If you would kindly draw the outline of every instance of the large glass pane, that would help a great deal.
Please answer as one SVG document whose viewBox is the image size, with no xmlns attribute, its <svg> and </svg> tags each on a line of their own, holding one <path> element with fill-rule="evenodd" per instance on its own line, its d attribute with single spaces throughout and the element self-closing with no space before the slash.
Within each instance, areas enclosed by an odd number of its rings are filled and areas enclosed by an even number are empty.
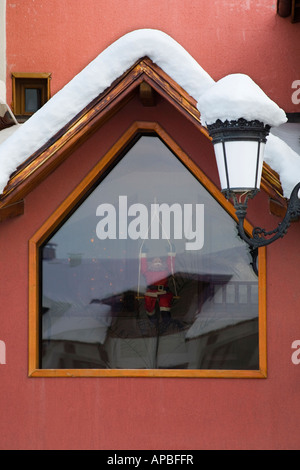
<svg viewBox="0 0 300 470">
<path fill-rule="evenodd" d="M 63 224 L 47 241 L 41 249 L 41 339 L 42 345 L 41 368 L 84 368 L 143 369 L 147 368 L 210 369 L 258 369 L 258 288 L 257 277 L 252 269 L 248 247 L 237 235 L 234 221 L 220 205 L 158 137 L 142 136 Z"/>
</svg>

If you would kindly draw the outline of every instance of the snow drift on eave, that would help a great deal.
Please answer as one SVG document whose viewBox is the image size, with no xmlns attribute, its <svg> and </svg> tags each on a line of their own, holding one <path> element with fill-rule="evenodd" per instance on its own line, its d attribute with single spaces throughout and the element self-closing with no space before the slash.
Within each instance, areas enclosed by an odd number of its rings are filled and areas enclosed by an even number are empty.
<svg viewBox="0 0 300 470">
<path fill-rule="evenodd" d="M 81 110 L 108 87 L 140 58 L 147 56 L 159 66 L 197 101 L 203 124 L 210 118 L 209 114 L 212 109 L 209 100 L 216 104 L 220 86 L 202 68 L 190 55 L 187 51 L 168 35 L 160 31 L 148 29 L 144 29 L 131 32 L 120 38 L 106 49 L 81 72 L 77 75 L 61 90 L 57 93 L 36 113 L 12 135 L 0 145 L 0 193 L 2 193 L 12 172 L 31 155 L 40 148 Z M 251 114 L 254 109 L 253 99 L 253 88 L 260 94 L 260 110 L 265 113 L 261 116 L 257 115 L 256 107 L 256 117 L 271 125 L 278 125 L 286 121 L 285 113 L 260 90 L 250 79 L 243 80 L 248 82 L 250 101 L 247 110 Z M 253 119 L 244 112 L 242 116 L 236 114 L 242 113 L 243 100 L 241 99 L 242 89 L 237 94 L 232 92 L 229 85 L 225 96 L 231 99 L 231 104 L 223 106 L 220 117 L 224 119 L 235 119 L 242 117 Z M 201 100 L 202 96 L 203 113 L 202 117 Z M 267 102 L 267 115 L 265 106 Z"/>
<path fill-rule="evenodd" d="M 258 120 L 273 127 L 276 127 L 286 122 L 287 118 L 285 112 L 265 94 L 261 88 L 248 76 L 244 74 L 231 74 L 221 79 L 201 95 L 198 100 L 198 107 L 201 112 L 201 121 L 203 125 L 211 124 L 220 119 L 221 121 L 238 119 L 242 117 L 248 120 Z"/>
</svg>

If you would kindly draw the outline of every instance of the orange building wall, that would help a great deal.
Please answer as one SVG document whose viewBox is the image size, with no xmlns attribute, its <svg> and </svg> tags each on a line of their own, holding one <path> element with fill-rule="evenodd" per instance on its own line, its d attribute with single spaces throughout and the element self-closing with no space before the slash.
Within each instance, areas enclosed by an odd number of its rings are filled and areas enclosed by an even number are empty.
<svg viewBox="0 0 300 470">
<path fill-rule="evenodd" d="M 299 105 L 293 104 L 291 98 L 293 81 L 300 79 L 300 23 L 291 24 L 290 20 L 276 15 L 276 0 L 137 0 L 33 0 L 7 0 L 7 91 L 8 103 L 11 103 L 11 72 L 52 72 L 51 90 L 53 94 L 69 81 L 104 49 L 117 39 L 130 31 L 141 28 L 155 28 L 167 33 L 181 44 L 216 81 L 229 73 L 247 73 L 278 104 L 288 112 L 299 112 Z"/>
</svg>

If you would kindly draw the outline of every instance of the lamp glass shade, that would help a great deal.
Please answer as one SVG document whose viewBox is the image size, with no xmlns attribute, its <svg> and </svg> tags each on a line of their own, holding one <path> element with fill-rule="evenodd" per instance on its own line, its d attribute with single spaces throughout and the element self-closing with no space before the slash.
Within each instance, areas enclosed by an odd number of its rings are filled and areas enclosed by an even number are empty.
<svg viewBox="0 0 300 470">
<path fill-rule="evenodd" d="M 259 189 L 260 185 L 263 163 L 263 159 L 265 143 L 253 140 L 238 140 L 232 141 L 228 141 L 215 143 L 214 147 L 219 174 L 222 191 L 228 190 L 238 192 L 244 192 Z"/>
</svg>

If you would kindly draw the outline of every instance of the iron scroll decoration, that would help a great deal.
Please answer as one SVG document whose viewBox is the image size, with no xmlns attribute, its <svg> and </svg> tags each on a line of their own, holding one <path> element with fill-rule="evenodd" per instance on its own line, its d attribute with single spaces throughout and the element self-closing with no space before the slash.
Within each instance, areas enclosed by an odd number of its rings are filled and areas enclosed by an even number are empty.
<svg viewBox="0 0 300 470">
<path fill-rule="evenodd" d="M 285 216 L 274 230 L 268 231 L 259 227 L 255 227 L 252 232 L 252 236 L 247 235 L 244 228 L 244 222 L 247 212 L 247 207 L 248 201 L 256 195 L 260 188 L 256 187 L 248 191 L 243 191 L 239 192 L 235 187 L 233 191 L 230 187 L 228 174 L 226 167 L 227 188 L 222 190 L 227 199 L 232 199 L 238 220 L 237 227 L 238 233 L 242 240 L 246 242 L 249 246 L 253 261 L 253 269 L 257 272 L 256 260 L 257 261 L 258 248 L 266 246 L 283 237 L 286 233 L 292 221 L 297 219 L 300 215 L 300 200 L 298 196 L 300 189 L 300 182 L 296 185 L 291 193 Z M 258 142 L 258 149 L 261 142 L 266 142 L 271 127 L 257 120 L 249 121 L 242 118 L 241 119 L 223 122 L 219 120 L 212 124 L 207 126 L 209 133 L 212 138 L 213 144 L 222 143 L 225 153 L 225 147 L 224 142 L 242 140 L 254 140 Z"/>
<path fill-rule="evenodd" d="M 249 245 L 252 262 L 251 264 L 256 274 L 258 274 L 257 264 L 258 248 L 268 245 L 280 238 L 282 238 L 287 232 L 292 221 L 297 219 L 300 215 L 300 200 L 298 197 L 298 191 L 300 191 L 300 183 L 298 183 L 292 191 L 286 213 L 283 219 L 274 230 L 268 231 L 259 227 L 255 227 L 252 232 L 252 238 L 245 233 L 244 226 L 244 222 L 247 211 L 247 199 L 254 197 L 255 193 L 247 196 L 243 203 L 238 200 L 236 194 L 231 195 L 234 201 L 234 205 L 236 213 L 238 219 L 237 228 L 239 236 Z"/>
</svg>

